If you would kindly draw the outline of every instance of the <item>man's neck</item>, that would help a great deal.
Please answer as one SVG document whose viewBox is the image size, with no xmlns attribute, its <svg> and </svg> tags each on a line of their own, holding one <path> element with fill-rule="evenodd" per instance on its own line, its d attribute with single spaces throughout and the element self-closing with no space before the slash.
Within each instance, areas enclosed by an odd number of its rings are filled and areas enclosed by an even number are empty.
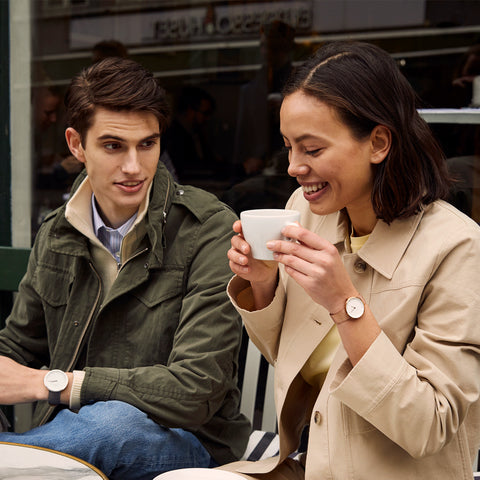
<svg viewBox="0 0 480 480">
<path fill-rule="evenodd" d="M 123 221 L 113 223 L 107 219 L 100 207 L 93 193 L 92 195 L 92 213 L 94 229 L 96 235 L 100 227 L 105 226 L 110 228 L 114 230 L 125 230 L 121 228 L 127 224 L 128 224 L 129 228 L 134 221 L 137 216 L 138 212 L 134 212 L 131 216 Z"/>
<path fill-rule="evenodd" d="M 115 230 L 119 229 L 123 225 L 127 222 L 134 216 L 138 215 L 138 210 L 132 213 L 128 218 L 124 218 L 113 220 L 107 217 L 102 209 L 94 195 L 92 196 L 93 200 L 92 205 L 95 209 L 104 225 Z"/>
</svg>

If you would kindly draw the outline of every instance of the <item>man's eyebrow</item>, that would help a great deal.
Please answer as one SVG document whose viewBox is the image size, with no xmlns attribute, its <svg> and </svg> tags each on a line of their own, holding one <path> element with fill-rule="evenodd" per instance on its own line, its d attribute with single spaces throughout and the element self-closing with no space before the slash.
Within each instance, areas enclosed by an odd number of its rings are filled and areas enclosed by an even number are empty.
<svg viewBox="0 0 480 480">
<path fill-rule="evenodd" d="M 161 137 L 160 133 L 157 132 L 153 134 L 148 136 L 141 140 L 142 141 L 157 139 Z"/>
<path fill-rule="evenodd" d="M 96 138 L 100 141 L 107 140 L 115 140 L 121 142 L 127 141 L 123 138 L 112 134 L 107 133 Z M 160 138 L 160 133 L 157 132 L 139 140 L 139 143 L 146 141 Z"/>
</svg>

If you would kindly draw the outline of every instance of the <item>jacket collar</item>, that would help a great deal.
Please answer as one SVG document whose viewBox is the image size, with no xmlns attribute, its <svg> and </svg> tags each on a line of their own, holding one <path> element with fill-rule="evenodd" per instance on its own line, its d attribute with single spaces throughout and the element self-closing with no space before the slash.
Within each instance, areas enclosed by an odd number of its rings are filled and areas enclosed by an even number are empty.
<svg viewBox="0 0 480 480">
<path fill-rule="evenodd" d="M 375 226 L 367 241 L 358 253 L 358 256 L 384 277 L 391 279 L 415 232 L 425 212 L 429 207 L 422 207 L 419 213 L 408 218 L 395 220 L 389 225 L 380 219 Z M 306 220 L 305 227 L 322 235 L 327 240 L 336 246 L 341 251 L 347 251 L 345 243 L 346 239 L 349 234 L 349 221 L 346 212 L 342 211 L 323 217 L 317 217 L 317 221 L 313 220 L 315 216 L 308 208 L 302 221 Z"/>
<path fill-rule="evenodd" d="M 381 220 L 378 221 L 368 240 L 358 253 L 360 257 L 373 268 L 386 278 L 391 279 L 400 261 L 408 247 L 415 233 L 424 214 L 425 209 L 421 209 L 419 213 L 405 219 L 399 219 L 395 220 L 389 225 Z"/>
<path fill-rule="evenodd" d="M 72 208 L 75 204 L 74 199 L 78 196 L 87 195 L 88 199 L 85 203 L 90 210 L 90 199 L 91 191 L 86 182 L 87 175 L 84 170 L 77 178 L 72 188 L 72 198 L 56 212 L 52 227 L 49 238 L 50 248 L 54 251 L 75 256 L 84 256 L 89 240 L 98 241 L 93 233 L 93 228 L 91 222 L 91 212 L 80 212 L 79 207 Z M 151 187 L 148 201 L 145 205 L 145 212 L 142 219 L 138 218 L 137 230 L 142 233 L 138 239 L 142 248 L 148 247 L 150 251 L 148 262 L 151 268 L 160 267 L 163 259 L 163 231 L 174 194 L 174 185 L 170 175 L 162 162 L 159 162 L 155 176 Z M 66 217 L 72 218 L 72 214 L 76 217 L 71 223 Z M 78 235 L 79 231 L 83 235 Z"/>
</svg>

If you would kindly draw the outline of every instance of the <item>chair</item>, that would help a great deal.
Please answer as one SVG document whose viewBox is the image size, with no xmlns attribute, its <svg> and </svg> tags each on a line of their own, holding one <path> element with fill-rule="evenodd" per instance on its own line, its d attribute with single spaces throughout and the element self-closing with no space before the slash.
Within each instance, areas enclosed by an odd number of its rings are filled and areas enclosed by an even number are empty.
<svg viewBox="0 0 480 480">
<path fill-rule="evenodd" d="M 239 381 L 242 392 L 240 410 L 252 422 L 252 430 L 247 447 L 242 459 L 254 461 L 277 455 L 279 451 L 279 441 L 277 433 L 277 427 L 274 397 L 274 367 L 267 362 L 258 349 L 249 338 L 244 329 L 242 344 L 242 351 L 240 357 L 240 377 Z"/>
<path fill-rule="evenodd" d="M 274 369 L 272 365 L 269 365 L 258 349 L 250 339 L 248 340 L 245 357 L 243 373 L 243 382 L 241 386 L 242 393 L 240 411 L 250 419 L 254 428 L 269 431 L 276 431 L 276 416 L 274 398 Z M 246 332 L 243 333 L 245 338 Z"/>
</svg>

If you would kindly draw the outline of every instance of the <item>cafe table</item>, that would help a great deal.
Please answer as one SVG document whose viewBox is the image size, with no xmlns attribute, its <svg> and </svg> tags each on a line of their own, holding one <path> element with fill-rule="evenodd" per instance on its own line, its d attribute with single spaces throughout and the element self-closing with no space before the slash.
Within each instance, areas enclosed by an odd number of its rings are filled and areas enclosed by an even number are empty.
<svg viewBox="0 0 480 480">
<path fill-rule="evenodd" d="M 66 454 L 48 449 L 13 443 L 0 442 L 0 480 L 90 480 L 109 479 L 104 474 L 95 467 L 82 460 Z"/>
</svg>

